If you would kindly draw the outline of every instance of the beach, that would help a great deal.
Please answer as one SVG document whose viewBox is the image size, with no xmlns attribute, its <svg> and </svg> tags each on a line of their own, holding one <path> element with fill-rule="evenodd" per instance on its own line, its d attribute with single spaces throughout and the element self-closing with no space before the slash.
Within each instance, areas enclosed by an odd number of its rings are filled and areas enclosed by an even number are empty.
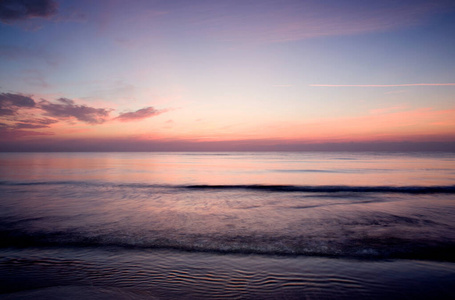
<svg viewBox="0 0 455 300">
<path fill-rule="evenodd" d="M 455 251 L 455 158 L 452 153 L 345 153 L 341 152 L 245 153 L 145 153 L 0 153 L 0 215 L 1 246 L 0 251 L 0 299 L 42 299 L 77 298 L 84 294 L 84 299 L 211 299 L 215 298 L 238 299 L 419 299 L 429 298 L 448 299 L 455 297 Z"/>
</svg>

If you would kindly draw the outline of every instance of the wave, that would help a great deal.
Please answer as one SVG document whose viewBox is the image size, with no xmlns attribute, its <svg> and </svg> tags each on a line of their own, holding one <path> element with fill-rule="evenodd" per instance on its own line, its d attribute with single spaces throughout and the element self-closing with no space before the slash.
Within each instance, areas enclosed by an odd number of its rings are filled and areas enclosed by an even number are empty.
<svg viewBox="0 0 455 300">
<path fill-rule="evenodd" d="M 357 186 L 335 185 L 318 185 L 314 186 L 304 185 L 274 185 L 252 184 L 238 184 L 230 185 L 218 184 L 214 185 L 204 184 L 178 185 L 157 184 L 137 183 L 113 183 L 94 181 L 30 181 L 24 182 L 0 181 L 0 185 L 19 186 L 48 185 L 74 185 L 97 186 L 105 187 L 105 186 L 125 188 L 158 188 L 175 189 L 198 190 L 246 190 L 270 192 L 293 192 L 316 193 L 393 193 L 416 194 L 455 194 L 455 185 L 435 186 Z"/>
<path fill-rule="evenodd" d="M 148 236 L 105 234 L 98 235 L 86 234 L 80 231 L 29 232 L 14 230 L 0 230 L 0 247 L 6 248 L 53 247 L 72 247 L 79 248 L 84 247 L 111 248 L 161 249 L 194 252 L 208 252 L 224 254 L 247 254 L 293 256 L 315 256 L 364 259 L 417 259 L 455 262 L 455 243 L 447 241 L 412 240 L 394 237 L 368 238 L 346 238 L 337 240 L 309 239 L 294 236 L 240 235 L 233 236 L 213 235 L 187 235 L 178 237 L 172 236 Z"/>
<path fill-rule="evenodd" d="M 448 193 L 451 194 L 455 193 L 455 186 L 451 185 L 452 186 L 306 186 L 284 185 L 189 185 L 184 187 L 189 189 L 212 190 L 235 189 L 240 189 L 261 191 L 280 192 L 295 192 L 318 193 L 338 193 L 342 192 L 357 193 L 399 193 L 422 194 Z"/>
</svg>

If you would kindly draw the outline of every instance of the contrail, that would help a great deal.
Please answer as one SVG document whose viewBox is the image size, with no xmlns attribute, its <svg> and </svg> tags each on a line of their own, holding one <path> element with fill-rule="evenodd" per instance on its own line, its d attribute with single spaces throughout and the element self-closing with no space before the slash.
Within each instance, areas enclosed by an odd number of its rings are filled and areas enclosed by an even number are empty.
<svg viewBox="0 0 455 300">
<path fill-rule="evenodd" d="M 410 84 L 400 84 L 380 85 L 348 85 L 320 84 L 311 84 L 308 86 L 317 87 L 402 87 L 423 86 L 455 86 L 455 83 L 414 83 Z"/>
</svg>

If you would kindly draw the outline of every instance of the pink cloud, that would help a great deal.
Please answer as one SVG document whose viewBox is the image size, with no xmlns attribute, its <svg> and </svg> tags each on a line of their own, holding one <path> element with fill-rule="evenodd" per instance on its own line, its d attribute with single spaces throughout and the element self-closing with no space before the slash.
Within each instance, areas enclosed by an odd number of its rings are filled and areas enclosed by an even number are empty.
<svg viewBox="0 0 455 300">
<path fill-rule="evenodd" d="M 113 120 L 118 120 L 124 122 L 135 121 L 144 119 L 161 114 L 163 111 L 156 110 L 154 107 L 146 107 L 133 112 L 122 113 Z"/>
</svg>

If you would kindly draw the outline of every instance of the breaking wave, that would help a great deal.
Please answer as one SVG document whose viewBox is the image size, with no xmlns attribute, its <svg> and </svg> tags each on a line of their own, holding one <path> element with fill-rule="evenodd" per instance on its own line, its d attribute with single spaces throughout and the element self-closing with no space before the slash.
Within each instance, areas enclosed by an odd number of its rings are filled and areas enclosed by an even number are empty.
<svg viewBox="0 0 455 300">
<path fill-rule="evenodd" d="M 177 189 L 200 190 L 246 190 L 270 192 L 293 192 L 316 193 L 338 193 L 342 192 L 357 193 L 391 193 L 414 194 L 455 194 L 455 185 L 437 186 L 356 186 L 334 185 L 318 185 L 314 186 L 304 185 L 264 185 L 260 184 L 232 185 L 211 185 L 201 184 L 179 185 L 152 184 L 140 183 L 110 183 L 95 181 L 32 181 L 22 182 L 0 181 L 0 185 L 21 186 L 46 185 L 75 185 L 98 186 L 106 186 L 132 188 L 162 188 Z"/>
<path fill-rule="evenodd" d="M 335 239 L 331 239 L 297 236 L 254 235 L 228 235 L 218 234 L 206 235 L 196 234 L 174 235 L 170 234 L 164 235 L 160 232 L 145 234 L 127 234 L 121 233 L 95 234 L 91 232 L 85 232 L 81 229 L 64 231 L 43 231 L 29 232 L 25 230 L 9 230 L 2 226 L 5 229 L 0 231 L 0 247 L 104 247 L 136 248 L 145 249 L 163 249 L 196 252 L 210 252 L 228 254 L 253 254 L 266 255 L 297 256 L 301 255 L 310 256 L 343 257 L 365 259 L 386 259 L 393 258 L 434 260 L 455 262 L 455 245 L 452 241 L 422 239 L 418 240 L 407 239 L 403 237 L 383 236 L 379 238 L 352 238 L 346 237 Z"/>
</svg>

